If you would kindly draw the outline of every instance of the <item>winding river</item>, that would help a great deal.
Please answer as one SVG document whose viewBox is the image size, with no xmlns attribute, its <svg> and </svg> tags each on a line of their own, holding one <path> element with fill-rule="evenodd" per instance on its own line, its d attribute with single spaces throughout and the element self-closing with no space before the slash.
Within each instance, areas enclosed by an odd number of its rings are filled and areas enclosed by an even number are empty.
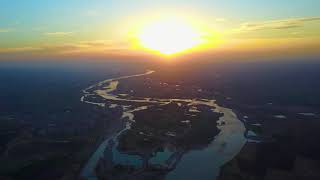
<svg viewBox="0 0 320 180">
<path fill-rule="evenodd" d="M 171 180 L 182 179 L 186 180 L 190 179 L 213 180 L 218 176 L 220 167 L 237 155 L 246 141 L 244 136 L 245 128 L 242 122 L 237 117 L 235 113 L 230 109 L 219 106 L 213 99 L 161 99 L 148 97 L 142 98 L 138 98 L 111 93 L 116 90 L 121 80 L 131 78 L 142 76 L 146 76 L 155 72 L 153 71 L 148 71 L 144 73 L 128 76 L 124 76 L 117 78 L 108 79 L 93 85 L 83 90 L 82 102 L 104 107 L 107 105 L 102 101 L 96 102 L 93 96 L 102 98 L 106 101 L 119 102 L 143 103 L 144 105 L 139 107 L 126 106 L 115 104 L 111 104 L 110 109 L 118 106 L 122 107 L 123 111 L 122 118 L 126 118 L 128 119 L 126 128 L 113 136 L 103 141 L 92 155 L 84 167 L 81 173 L 82 178 L 96 180 L 95 169 L 98 163 L 99 159 L 103 157 L 110 141 L 116 141 L 116 138 L 123 132 L 130 128 L 131 123 L 134 123 L 134 112 L 147 109 L 148 105 L 144 104 L 154 104 L 164 105 L 170 103 L 186 103 L 191 108 L 197 105 L 204 105 L 210 107 L 215 112 L 223 113 L 223 116 L 219 119 L 218 124 L 224 122 L 224 126 L 217 126 L 220 130 L 219 134 L 214 139 L 206 148 L 199 150 L 192 150 L 185 153 L 183 155 L 173 170 L 168 173 L 165 178 L 167 180 Z M 165 153 L 161 154 L 159 152 L 159 156 L 165 156 Z"/>
</svg>

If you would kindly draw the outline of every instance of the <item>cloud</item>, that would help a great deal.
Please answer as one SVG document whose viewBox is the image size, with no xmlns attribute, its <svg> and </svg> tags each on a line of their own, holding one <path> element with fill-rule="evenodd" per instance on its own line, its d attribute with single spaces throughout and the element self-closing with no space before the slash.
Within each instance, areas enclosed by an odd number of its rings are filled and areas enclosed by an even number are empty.
<svg viewBox="0 0 320 180">
<path fill-rule="evenodd" d="M 59 44 L 55 45 L 43 44 L 45 45 L 37 46 L 32 46 L 16 47 L 0 48 L 0 53 L 13 53 L 34 52 L 57 52 L 66 51 L 75 50 L 83 48 L 83 47 L 77 44 Z"/>
<path fill-rule="evenodd" d="M 47 36 L 52 36 L 56 37 L 63 36 L 68 36 L 73 34 L 73 32 L 48 32 L 44 34 Z"/>
<path fill-rule="evenodd" d="M 0 28 L 0 33 L 5 33 L 13 31 L 13 29 L 7 28 Z"/>
<path fill-rule="evenodd" d="M 91 49 L 100 50 L 104 50 L 112 48 L 115 44 L 111 41 L 99 40 L 92 40 L 90 41 L 81 41 L 72 43 L 68 43 L 52 45 L 46 45 L 44 46 L 46 49 L 55 50 L 68 51 L 72 51 L 93 50 Z"/>
<path fill-rule="evenodd" d="M 113 43 L 112 41 L 98 40 L 95 40 L 91 41 L 82 41 L 78 43 L 81 45 L 91 47 L 107 47 L 112 45 Z"/>
<path fill-rule="evenodd" d="M 303 27 L 306 22 L 316 21 L 320 21 L 320 17 L 306 17 L 304 18 L 295 18 L 291 19 L 275 20 L 271 21 L 255 22 L 251 22 L 243 23 L 239 29 L 237 30 L 242 31 L 254 31 L 258 30 L 277 29 L 289 29 L 294 28 Z"/>
<path fill-rule="evenodd" d="M 5 48 L 0 48 L 0 54 L 3 53 L 24 53 L 24 52 L 40 54 L 42 53 L 57 54 L 65 54 L 86 53 L 112 53 L 129 49 L 129 43 L 127 42 L 116 41 L 106 40 L 91 40 L 87 41 L 81 41 L 68 43 L 50 44 L 44 44 L 36 46 L 15 47 Z"/>
<path fill-rule="evenodd" d="M 98 11 L 94 10 L 89 10 L 85 12 L 85 15 L 88 16 L 92 16 L 93 17 L 101 15 L 100 14 Z"/>
<path fill-rule="evenodd" d="M 0 48 L 0 53 L 10 53 L 23 52 L 27 52 L 38 51 L 43 50 L 43 48 L 37 47 L 25 46 L 27 47 L 23 47 L 9 48 Z"/>
<path fill-rule="evenodd" d="M 227 19 L 223 18 L 216 18 L 215 21 L 221 23 L 223 23 L 227 21 Z"/>
</svg>

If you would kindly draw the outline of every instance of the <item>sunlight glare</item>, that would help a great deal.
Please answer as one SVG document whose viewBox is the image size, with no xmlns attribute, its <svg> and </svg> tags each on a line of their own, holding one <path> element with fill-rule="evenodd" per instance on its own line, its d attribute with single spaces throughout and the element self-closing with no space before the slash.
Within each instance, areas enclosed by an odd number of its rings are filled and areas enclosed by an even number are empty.
<svg viewBox="0 0 320 180">
<path fill-rule="evenodd" d="M 152 23 L 145 26 L 141 31 L 138 36 L 140 43 L 144 48 L 155 51 L 159 52 L 162 54 L 169 55 L 173 54 L 195 47 L 201 43 L 201 38 L 200 33 L 195 30 L 190 24 L 183 20 L 174 18 L 165 19 L 158 21 Z"/>
</svg>

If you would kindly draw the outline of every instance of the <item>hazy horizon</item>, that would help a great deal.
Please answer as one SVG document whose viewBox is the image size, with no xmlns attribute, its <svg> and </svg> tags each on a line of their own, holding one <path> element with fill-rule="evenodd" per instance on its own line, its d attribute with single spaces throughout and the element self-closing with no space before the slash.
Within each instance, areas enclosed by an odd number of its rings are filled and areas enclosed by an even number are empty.
<svg viewBox="0 0 320 180">
<path fill-rule="evenodd" d="M 146 1 L 101 1 L 97 0 L 89 1 L 53 1 L 39 2 L 34 0 L 28 1 L 11 1 L 5 0 L 1 2 L 0 13 L 0 60 L 11 59 L 75 59 L 79 58 L 120 59 L 166 59 L 171 58 L 182 59 L 191 56 L 204 59 L 230 59 L 234 58 L 255 59 L 265 56 L 274 58 L 307 57 L 319 56 L 320 38 L 320 14 L 318 10 L 320 2 L 315 0 L 297 1 L 278 1 L 274 0 L 266 2 L 260 1 L 230 1 L 226 2 L 205 0 L 181 2 L 177 0 L 152 2 Z M 168 19 L 178 19 L 176 23 L 182 22 L 193 29 L 198 39 L 195 45 L 183 47 L 182 51 L 169 57 L 161 55 L 161 51 L 177 51 L 166 49 L 171 44 L 180 42 L 173 42 L 170 32 L 163 34 L 161 39 L 170 38 L 157 49 L 152 48 L 155 44 L 146 45 L 141 33 L 146 36 L 146 31 L 154 22 L 163 21 L 157 28 L 170 30 Z M 151 32 L 150 36 L 159 36 L 164 30 L 157 32 Z M 178 46 L 185 46 L 182 41 Z M 161 41 L 159 38 L 150 41 Z"/>
</svg>

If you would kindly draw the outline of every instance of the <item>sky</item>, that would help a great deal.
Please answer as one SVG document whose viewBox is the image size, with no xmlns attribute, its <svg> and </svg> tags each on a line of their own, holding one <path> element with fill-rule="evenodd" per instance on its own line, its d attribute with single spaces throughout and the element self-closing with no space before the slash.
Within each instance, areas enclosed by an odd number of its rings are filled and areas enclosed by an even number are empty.
<svg viewBox="0 0 320 180">
<path fill-rule="evenodd" d="M 186 20 L 201 33 L 203 43 L 197 47 L 184 53 L 203 54 L 209 57 L 211 55 L 236 57 L 240 55 L 247 56 L 272 55 L 276 56 L 319 55 L 320 41 L 320 0 L 233 0 L 163 0 L 159 1 L 141 0 L 32 0 L 25 1 L 17 0 L 0 0 L 0 59 L 71 57 L 101 57 L 105 58 L 124 57 L 146 57 L 153 54 L 140 46 L 138 35 L 147 24 L 162 18 L 180 17 Z"/>
</svg>

